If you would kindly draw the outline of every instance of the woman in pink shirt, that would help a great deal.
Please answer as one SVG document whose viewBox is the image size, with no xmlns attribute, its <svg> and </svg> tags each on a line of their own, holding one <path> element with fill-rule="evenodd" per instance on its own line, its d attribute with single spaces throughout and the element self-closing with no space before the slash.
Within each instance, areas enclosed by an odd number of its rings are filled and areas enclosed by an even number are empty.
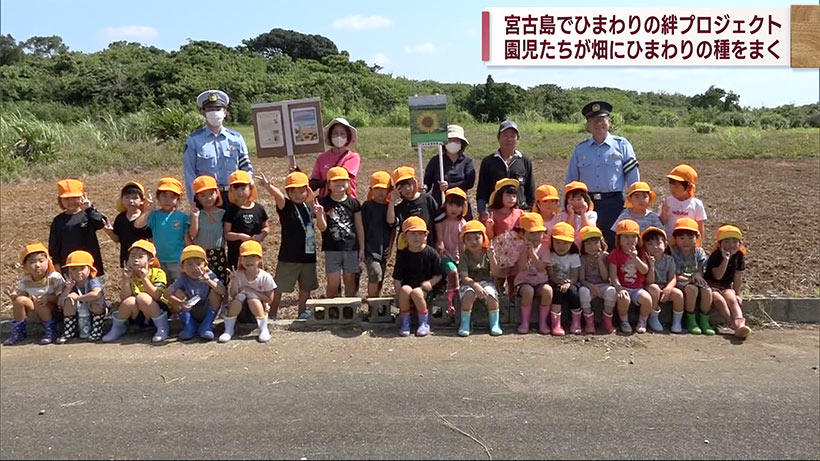
<svg viewBox="0 0 820 461">
<path fill-rule="evenodd" d="M 357 199 L 356 186 L 356 180 L 360 167 L 360 155 L 351 149 L 357 139 L 357 129 L 350 124 L 345 118 L 337 117 L 324 127 L 324 135 L 326 144 L 331 146 L 329 150 L 319 155 L 316 160 L 310 178 L 310 188 L 318 193 L 318 197 L 323 197 L 326 193 L 327 174 L 330 169 L 337 166 L 344 168 L 350 176 L 350 195 Z"/>
</svg>

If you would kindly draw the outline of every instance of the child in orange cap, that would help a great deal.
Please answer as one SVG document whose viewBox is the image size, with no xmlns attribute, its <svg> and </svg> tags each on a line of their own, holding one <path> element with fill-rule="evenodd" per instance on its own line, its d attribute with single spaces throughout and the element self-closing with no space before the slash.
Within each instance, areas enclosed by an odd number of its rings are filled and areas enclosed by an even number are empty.
<svg viewBox="0 0 820 461">
<path fill-rule="evenodd" d="M 660 218 L 668 235 L 673 235 L 676 221 L 683 217 L 688 217 L 697 222 L 701 238 L 704 233 L 704 224 L 707 219 L 705 207 L 701 200 L 695 197 L 698 174 L 694 168 L 686 164 L 679 164 L 666 176 L 669 181 L 669 196 L 663 201 Z M 700 245 L 700 239 L 697 244 Z"/>
<path fill-rule="evenodd" d="M 150 228 L 153 235 L 153 242 L 156 247 L 156 256 L 167 278 L 172 281 L 179 277 L 180 273 L 179 264 L 179 258 L 189 236 L 188 232 L 190 224 L 189 216 L 177 208 L 179 200 L 183 193 L 183 187 L 181 182 L 175 178 L 169 177 L 160 178 L 157 188 L 156 195 L 161 209 L 156 209 L 154 199 L 149 192 L 145 212 L 134 221 L 135 228 Z"/>
<path fill-rule="evenodd" d="M 585 226 L 580 232 L 581 246 L 579 250 L 580 254 L 581 267 L 579 273 L 579 282 L 578 295 L 585 322 L 584 329 L 586 334 L 595 334 L 594 315 L 592 311 L 591 304 L 593 298 L 601 298 L 604 304 L 602 322 L 602 326 L 608 335 L 615 331 L 612 322 L 612 317 L 617 301 L 617 293 L 614 287 L 609 284 L 609 273 L 607 259 L 609 255 L 608 248 L 604 236 L 600 229 L 594 226 Z"/>
<path fill-rule="evenodd" d="M 650 187 L 648 183 L 641 181 L 637 181 L 628 188 L 625 208 L 618 217 L 610 229 L 615 232 L 617 227 L 617 223 L 625 219 L 631 219 L 639 224 L 641 232 L 652 226 L 663 229 L 663 225 L 658 214 L 651 210 L 656 198 L 656 194 Z"/>
<path fill-rule="evenodd" d="M 423 192 L 415 175 L 415 168 L 408 166 L 400 166 L 392 172 L 393 191 L 390 193 L 387 210 L 387 224 L 400 230 L 404 220 L 411 216 L 418 216 L 425 221 L 428 231 L 427 244 L 435 248 L 437 242 L 434 221 L 439 212 L 439 206 L 433 197 L 428 193 Z M 400 234 L 398 248 L 403 249 L 405 245 Z"/>
<path fill-rule="evenodd" d="M 659 303 L 671 302 L 673 310 L 673 319 L 671 329 L 672 333 L 682 333 L 682 319 L 684 311 L 684 296 L 682 291 L 677 288 L 677 278 L 674 258 L 672 257 L 671 249 L 667 242 L 666 232 L 660 227 L 650 226 L 641 233 L 641 240 L 647 253 L 647 258 L 650 268 L 646 280 L 646 288 L 652 297 L 653 305 L 653 311 L 649 319 L 649 327 L 657 332 L 662 332 L 663 328 L 659 319 L 660 310 Z"/>
<path fill-rule="evenodd" d="M 572 316 L 571 319 L 570 334 L 581 334 L 581 319 L 582 313 L 577 285 L 581 264 L 578 247 L 574 244 L 577 232 L 567 222 L 563 222 L 555 224 L 551 237 L 551 264 L 548 269 L 551 287 L 553 292 L 551 313 L 552 335 L 562 337 L 565 333 L 561 324 L 561 309 L 570 310 Z"/>
<path fill-rule="evenodd" d="M 492 273 L 497 263 L 484 226 L 479 220 L 471 220 L 465 224 L 460 237 L 465 247 L 458 264 L 460 282 L 459 297 L 461 301 L 461 309 L 458 335 L 464 337 L 469 336 L 471 329 L 471 314 L 475 300 L 483 301 L 487 308 L 490 333 L 493 337 L 504 333 L 500 327 L 498 291 L 493 281 Z"/>
<path fill-rule="evenodd" d="M 394 283 L 400 311 L 400 336 L 410 336 L 410 314 L 411 304 L 415 306 L 418 315 L 419 323 L 416 336 L 426 336 L 430 332 L 427 299 L 434 287 L 442 278 L 442 263 L 438 252 L 426 243 L 428 235 L 427 224 L 420 216 L 410 216 L 402 224 L 402 232 L 408 248 L 398 250 L 393 275 Z"/>
<path fill-rule="evenodd" d="M 156 248 L 152 242 L 145 240 L 139 240 L 129 248 L 128 259 L 122 273 L 120 285 L 120 296 L 121 300 L 117 314 L 112 320 L 112 326 L 108 333 L 102 338 L 103 342 L 111 342 L 116 340 L 126 333 L 127 329 L 126 323 L 130 320 L 141 328 L 149 326 L 149 320 L 154 322 L 156 330 L 151 342 L 162 342 L 166 340 L 170 331 L 168 319 L 169 303 L 166 296 L 167 278 L 156 256 Z"/>
<path fill-rule="evenodd" d="M 442 207 L 442 211 L 436 218 L 437 249 L 443 261 L 443 271 L 447 280 L 448 315 L 455 318 L 455 306 L 454 299 L 459 287 L 459 280 L 457 266 L 460 257 L 461 241 L 461 233 L 466 223 L 465 217 L 468 210 L 466 193 L 458 187 L 448 188 L 445 194 L 445 199 Z"/>
<path fill-rule="evenodd" d="M 201 338 L 209 341 L 215 339 L 212 324 L 218 310 L 227 294 L 226 288 L 220 281 L 214 272 L 210 270 L 207 264 L 207 255 L 205 249 L 197 245 L 188 245 L 183 250 L 180 263 L 182 274 L 167 290 L 169 302 L 179 314 L 182 330 L 179 335 L 179 340 L 188 340 L 197 335 Z"/>
<path fill-rule="evenodd" d="M 742 242 L 743 237 L 740 228 L 732 225 L 724 225 L 718 229 L 715 247 L 706 264 L 705 279 L 712 289 L 712 297 L 713 303 L 723 317 L 729 327 L 733 330 L 736 337 L 744 340 L 752 331 L 746 324 L 742 309 L 742 301 L 740 296 L 745 268 L 745 258 L 746 250 Z"/>
<path fill-rule="evenodd" d="M 519 220 L 524 213 L 518 206 L 519 200 L 518 193 L 520 189 L 518 180 L 511 178 L 503 178 L 497 181 L 491 194 L 487 206 L 487 219 L 485 223 L 487 229 L 487 233 L 495 252 L 498 264 L 494 275 L 497 287 L 502 290 L 506 283 L 508 295 L 511 302 L 515 297 L 515 279 L 518 268 L 518 262 L 524 249 L 524 243 L 518 236 Z"/>
<path fill-rule="evenodd" d="M 580 245 L 580 237 L 579 230 L 586 226 L 596 226 L 598 215 L 594 210 L 594 206 L 586 184 L 579 181 L 573 181 L 565 185 L 564 190 L 564 196 L 563 209 L 559 215 L 559 219 L 572 225 L 575 231 L 575 238 L 574 242 L 576 246 Z"/>
<path fill-rule="evenodd" d="M 62 309 L 64 316 L 64 331 L 62 335 L 56 342 L 61 345 L 77 335 L 79 326 L 79 337 L 94 342 L 102 339 L 104 318 L 107 310 L 107 305 L 100 280 L 98 279 L 93 257 L 89 252 L 78 250 L 69 254 L 64 265 L 68 275 L 65 282 L 63 291 L 58 299 L 58 304 Z"/>
<path fill-rule="evenodd" d="M 291 293 L 299 282 L 298 313 L 299 319 L 305 320 L 310 317 L 306 309 L 306 303 L 312 291 L 319 288 L 316 266 L 316 244 L 315 229 L 318 222 L 325 220 L 324 210 L 314 198 L 313 192 L 309 187 L 309 178 L 304 172 L 294 171 L 287 175 L 285 181 L 284 192 L 273 185 L 265 174 L 261 172 L 258 178 L 263 187 L 274 197 L 281 227 L 281 242 L 278 255 L 278 260 L 274 279 L 276 287 L 270 307 L 269 317 L 275 321 L 283 292 Z"/>
<path fill-rule="evenodd" d="M 242 243 L 249 240 L 254 240 L 261 243 L 269 233 L 268 216 L 265 209 L 257 200 L 257 186 L 253 183 L 249 174 L 242 170 L 235 170 L 229 177 L 229 199 L 230 203 L 223 218 L 225 239 L 227 240 L 228 254 L 228 266 L 232 269 L 238 267 L 239 249 Z"/>
<path fill-rule="evenodd" d="M 616 230 L 616 247 L 610 254 L 608 258 L 610 282 L 615 288 L 618 294 L 617 308 L 620 320 L 621 331 L 625 334 L 632 334 L 632 329 L 628 314 L 630 305 L 636 305 L 640 308 L 639 319 L 636 329 L 637 333 L 645 333 L 648 318 L 652 310 L 652 297 L 644 288 L 645 277 L 650 268 L 646 261 L 640 238 L 640 228 L 637 222 L 627 219 L 620 222 Z"/>
<path fill-rule="evenodd" d="M 62 212 L 53 219 L 50 229 L 48 247 L 55 269 L 59 272 L 63 272 L 62 268 L 68 255 L 73 251 L 80 250 L 86 251 L 92 255 L 97 272 L 100 277 L 104 274 L 102 258 L 96 232 L 104 227 L 106 219 L 90 202 L 84 189 L 84 183 L 77 179 L 63 179 L 58 182 L 58 202 Z"/>
<path fill-rule="evenodd" d="M 228 262 L 225 248 L 224 227 L 223 221 L 226 211 L 223 205 L 222 198 L 216 179 L 212 176 L 203 175 L 195 178 L 192 184 L 192 191 L 194 195 L 190 216 L 189 240 L 205 250 L 207 265 L 223 284 L 227 284 L 227 276 Z"/>
<path fill-rule="evenodd" d="M 377 171 L 370 175 L 370 186 L 366 200 L 361 206 L 362 219 L 365 235 L 365 264 L 368 276 L 368 291 L 367 296 L 371 298 L 381 296 L 386 267 L 392 249 L 392 245 L 396 235 L 396 228 L 388 225 L 386 220 L 389 195 L 392 189 L 390 174 L 386 171 Z"/>
<path fill-rule="evenodd" d="M 51 344 L 56 336 L 56 325 L 59 312 L 57 301 L 58 295 L 62 293 L 64 286 L 64 279 L 55 269 L 48 255 L 48 249 L 41 242 L 34 242 L 26 245 L 20 253 L 20 260 L 25 275 L 17 284 L 15 288 L 8 287 L 5 292 L 13 301 L 13 319 L 11 323 L 11 336 L 4 341 L 2 345 L 12 345 L 23 341 L 26 337 L 26 322 L 28 315 L 32 314 L 40 319 L 43 323 L 44 332 L 40 344 Z"/>
<path fill-rule="evenodd" d="M 552 263 L 550 252 L 550 246 L 543 238 L 546 229 L 540 214 L 530 212 L 521 214 L 520 225 L 523 232 L 524 249 L 520 253 L 517 265 L 517 272 L 514 280 L 516 293 L 520 298 L 520 309 L 521 323 L 518 329 L 519 334 L 529 334 L 533 300 L 537 295 L 540 299 L 539 312 L 539 332 L 545 335 L 550 333 L 547 324 L 547 319 L 553 299 L 553 289 L 549 283 L 549 267 Z M 558 315 L 560 320 L 560 309 Z"/>
<path fill-rule="evenodd" d="M 532 211 L 541 214 L 544 224 L 546 228 L 545 237 L 549 235 L 553 226 L 561 220 L 559 216 L 560 212 L 560 198 L 556 187 L 545 183 L 537 188 L 535 194 L 535 202 Z"/>
<path fill-rule="evenodd" d="M 239 259 L 237 269 L 231 273 L 231 278 L 228 289 L 228 294 L 231 299 L 227 313 L 224 319 L 225 332 L 218 338 L 218 342 L 223 343 L 230 341 L 234 334 L 235 326 L 239 316 L 244 313 L 249 313 L 255 318 L 259 333 L 257 340 L 261 342 L 268 342 L 270 338 L 267 320 L 266 308 L 273 299 L 276 284 L 272 275 L 263 269 L 263 252 L 261 244 L 255 240 L 247 240 L 241 244 L 239 251 Z"/>
<path fill-rule="evenodd" d="M 696 334 L 714 335 L 715 331 L 710 325 L 710 313 L 712 301 L 712 292 L 705 278 L 705 273 L 707 258 L 705 250 L 696 244 L 700 239 L 699 225 L 693 218 L 683 217 L 675 222 L 673 234 L 674 244 L 672 251 L 672 255 L 675 261 L 677 277 L 677 288 L 683 291 L 686 311 L 686 323 L 689 333 Z M 700 313 L 696 317 L 694 312 L 699 299 Z"/>
<path fill-rule="evenodd" d="M 120 197 L 117 201 L 116 208 L 119 213 L 112 224 L 105 218 L 104 223 L 104 229 L 110 239 L 120 246 L 119 268 L 123 268 L 128 257 L 128 250 L 135 241 L 142 239 L 152 240 L 152 230 L 147 227 L 139 229 L 134 226 L 136 219 L 144 212 L 145 204 L 145 191 L 143 185 L 135 181 L 130 181 L 121 189 Z"/>
</svg>

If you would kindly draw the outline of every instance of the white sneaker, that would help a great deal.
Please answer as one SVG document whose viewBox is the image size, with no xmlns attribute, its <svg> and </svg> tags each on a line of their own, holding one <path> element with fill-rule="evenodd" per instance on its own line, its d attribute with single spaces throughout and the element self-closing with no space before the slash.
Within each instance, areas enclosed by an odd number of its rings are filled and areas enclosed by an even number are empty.
<svg viewBox="0 0 820 461">
<path fill-rule="evenodd" d="M 264 329 L 266 330 L 261 331 L 257 339 L 260 342 L 266 343 L 267 342 L 271 339 L 270 333 L 268 329 Z"/>
<path fill-rule="evenodd" d="M 227 333 L 224 333 L 219 336 L 218 341 L 220 343 L 225 343 L 231 340 L 233 336 Z"/>
</svg>

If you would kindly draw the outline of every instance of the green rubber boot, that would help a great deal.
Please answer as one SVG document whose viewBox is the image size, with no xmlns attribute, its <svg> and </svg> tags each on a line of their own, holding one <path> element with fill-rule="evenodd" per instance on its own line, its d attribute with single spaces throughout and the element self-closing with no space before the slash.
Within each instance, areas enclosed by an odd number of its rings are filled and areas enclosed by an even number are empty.
<svg viewBox="0 0 820 461">
<path fill-rule="evenodd" d="M 690 334 L 700 335 L 702 332 L 699 326 L 698 326 L 695 313 L 688 313 L 688 311 L 685 315 L 686 328 Z"/>
<path fill-rule="evenodd" d="M 710 322 L 710 317 L 708 314 L 698 313 L 698 322 L 701 330 L 704 335 L 715 335 L 715 330 L 711 327 Z"/>
</svg>

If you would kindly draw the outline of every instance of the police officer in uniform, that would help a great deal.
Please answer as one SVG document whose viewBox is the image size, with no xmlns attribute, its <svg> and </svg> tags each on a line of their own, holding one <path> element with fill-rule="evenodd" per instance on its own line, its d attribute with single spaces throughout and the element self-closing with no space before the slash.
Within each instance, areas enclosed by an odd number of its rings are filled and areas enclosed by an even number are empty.
<svg viewBox="0 0 820 461">
<path fill-rule="evenodd" d="M 222 197 L 223 207 L 228 205 L 228 186 L 229 176 L 234 170 L 241 169 L 247 171 L 253 179 L 253 170 L 249 157 L 247 145 L 239 132 L 225 128 L 223 122 L 227 114 L 229 98 L 225 92 L 218 90 L 206 90 L 199 94 L 195 101 L 206 121 L 204 126 L 190 134 L 186 140 L 183 161 L 185 185 L 189 201 L 194 204 L 193 182 L 198 175 L 209 175 L 215 177 Z"/>
<path fill-rule="evenodd" d="M 615 234 L 610 229 L 624 208 L 624 189 L 640 179 L 638 164 L 633 147 L 626 138 L 612 135 L 609 131 L 611 123 L 610 118 L 612 105 L 603 101 L 593 101 L 583 107 L 582 112 L 587 121 L 586 126 L 592 137 L 579 143 L 573 151 L 565 179 L 566 183 L 573 181 L 581 181 L 587 185 L 598 216 L 597 225 L 602 231 L 609 247 L 613 249 Z"/>
</svg>

